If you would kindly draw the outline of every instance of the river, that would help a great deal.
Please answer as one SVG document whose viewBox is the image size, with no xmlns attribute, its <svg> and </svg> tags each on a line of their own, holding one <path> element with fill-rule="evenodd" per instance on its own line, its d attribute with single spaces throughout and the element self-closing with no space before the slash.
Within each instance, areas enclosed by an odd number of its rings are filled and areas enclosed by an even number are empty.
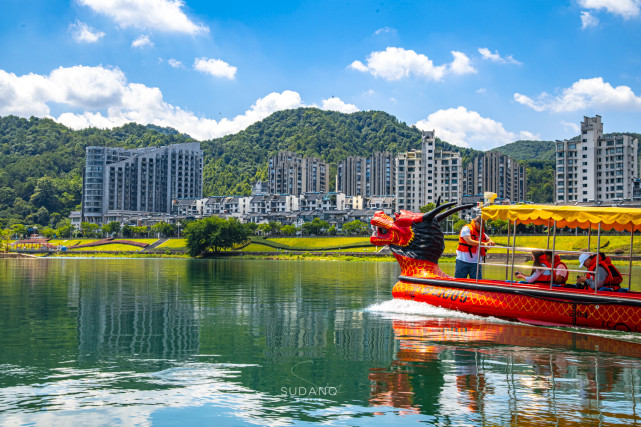
<svg viewBox="0 0 641 427">
<path fill-rule="evenodd" d="M 386 425 L 419 422 L 429 425 L 577 425 L 641 425 L 641 336 L 622 332 L 542 328 L 459 314 L 417 303 L 392 300 L 390 291 L 399 271 L 395 263 L 331 261 L 302 261 L 60 258 L 56 259 L 0 259 L 0 425 L 177 425 Z"/>
</svg>

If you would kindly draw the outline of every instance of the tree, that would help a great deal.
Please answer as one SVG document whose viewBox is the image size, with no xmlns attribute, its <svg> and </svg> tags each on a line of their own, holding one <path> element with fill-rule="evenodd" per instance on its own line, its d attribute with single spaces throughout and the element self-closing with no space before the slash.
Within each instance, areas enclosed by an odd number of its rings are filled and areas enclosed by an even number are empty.
<svg viewBox="0 0 641 427">
<path fill-rule="evenodd" d="M 23 238 L 27 235 L 28 231 L 27 227 L 25 225 L 21 224 L 15 224 L 10 227 L 12 231 L 13 234 L 19 238 Z"/>
<path fill-rule="evenodd" d="M 94 237 L 96 234 L 98 229 L 100 228 L 98 224 L 86 222 L 82 222 L 81 225 L 81 230 L 83 237 Z"/>
<path fill-rule="evenodd" d="M 366 231 L 367 231 L 367 227 L 364 223 L 359 220 L 355 220 L 350 222 L 344 223 L 342 227 L 343 231 L 349 235 L 357 235 L 361 234 Z"/>
<path fill-rule="evenodd" d="M 461 229 L 468 223 L 464 220 L 460 219 L 453 224 L 453 231 L 456 233 L 460 233 Z"/>
<path fill-rule="evenodd" d="M 329 223 L 319 218 L 314 218 L 311 222 L 307 222 L 302 225 L 302 230 L 304 234 L 311 235 L 320 235 L 322 231 L 329 228 Z"/>
<path fill-rule="evenodd" d="M 195 257 L 201 255 L 207 251 L 213 251 L 217 253 L 224 249 L 228 249 L 237 244 L 245 242 L 249 236 L 248 228 L 243 226 L 236 218 L 231 218 L 227 220 L 216 217 L 210 217 L 190 223 L 185 230 L 187 237 L 187 245 L 190 256 Z"/>
<path fill-rule="evenodd" d="M 257 231 L 261 232 L 264 235 L 269 235 L 272 230 L 272 228 L 270 224 L 268 223 L 262 223 L 258 225 Z"/>
<path fill-rule="evenodd" d="M 112 221 L 102 226 L 102 229 L 105 234 L 109 236 L 117 235 L 120 231 L 121 227 L 120 223 L 116 221 Z"/>
<path fill-rule="evenodd" d="M 177 227 L 169 223 L 162 221 L 164 222 L 159 222 L 155 224 L 151 227 L 151 231 L 155 234 L 158 234 L 164 237 L 168 237 L 174 234 Z"/>
<path fill-rule="evenodd" d="M 280 232 L 283 226 L 283 225 L 281 222 L 277 221 L 269 221 L 269 225 L 271 229 L 271 232 L 277 234 Z"/>
<path fill-rule="evenodd" d="M 293 225 L 284 225 L 281 230 L 285 235 L 290 236 L 296 234 L 297 230 L 297 228 Z"/>
</svg>

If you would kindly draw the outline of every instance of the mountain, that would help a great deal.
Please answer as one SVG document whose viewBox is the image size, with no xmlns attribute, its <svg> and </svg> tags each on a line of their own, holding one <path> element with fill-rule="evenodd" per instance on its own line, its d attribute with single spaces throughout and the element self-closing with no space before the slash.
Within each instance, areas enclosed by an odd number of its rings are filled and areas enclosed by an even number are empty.
<svg viewBox="0 0 641 427">
<path fill-rule="evenodd" d="M 314 156 L 333 164 L 329 175 L 335 175 L 335 163 L 351 155 L 367 156 L 376 151 L 388 151 L 396 153 L 420 148 L 421 132 L 418 128 L 408 126 L 388 113 L 377 111 L 358 112 L 349 114 L 322 110 L 314 108 L 299 108 L 299 109 L 280 111 L 236 134 L 209 141 L 204 141 L 201 146 L 205 154 L 204 166 L 204 192 L 208 195 L 220 195 L 229 194 L 248 195 L 254 181 L 267 179 L 267 159 L 281 150 L 289 150 L 305 156 Z M 437 146 L 446 149 L 460 149 L 464 156 L 475 151 L 468 149 L 462 149 L 437 139 Z"/>
<path fill-rule="evenodd" d="M 520 140 L 494 149 L 491 151 L 497 151 L 514 159 L 520 161 L 530 161 L 534 160 L 541 161 L 554 161 L 556 156 L 554 141 L 542 141 Z"/>
<path fill-rule="evenodd" d="M 193 141 L 192 138 L 173 129 L 150 125 L 145 126 L 132 123 L 113 129 L 100 129 L 92 128 L 75 131 L 49 119 L 8 117 L 0 117 L 0 230 L 14 223 L 55 225 L 79 205 L 86 146 L 104 146 L 130 148 L 167 145 Z M 236 134 L 201 142 L 204 155 L 204 195 L 248 195 L 252 184 L 258 180 L 267 180 L 267 159 L 281 150 L 290 150 L 305 156 L 315 156 L 331 163 L 330 176 L 334 175 L 337 162 L 351 155 L 369 156 L 376 151 L 402 152 L 420 148 L 421 131 L 398 120 L 390 114 L 379 111 L 370 111 L 347 114 L 311 108 L 301 108 L 277 112 Z M 552 201 L 554 162 L 554 143 L 550 141 L 519 141 L 495 149 L 528 165 L 528 198 L 538 202 Z M 454 146 L 437 138 L 438 148 L 460 151 L 464 163 L 483 152 Z"/>
</svg>

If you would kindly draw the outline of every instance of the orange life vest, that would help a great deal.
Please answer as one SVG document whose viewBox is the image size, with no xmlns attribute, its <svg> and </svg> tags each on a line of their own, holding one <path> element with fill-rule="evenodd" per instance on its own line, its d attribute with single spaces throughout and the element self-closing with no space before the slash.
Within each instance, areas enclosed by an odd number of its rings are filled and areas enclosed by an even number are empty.
<svg viewBox="0 0 641 427">
<path fill-rule="evenodd" d="M 603 285 L 611 288 L 616 291 L 620 288 L 623 278 L 620 272 L 612 263 L 610 257 L 605 257 L 601 254 L 599 254 L 592 258 L 588 267 L 587 277 L 595 281 L 596 274 L 594 273 L 598 265 L 602 267 L 608 272 L 608 275 L 603 283 Z"/>
<path fill-rule="evenodd" d="M 562 284 L 566 283 L 569 273 L 566 264 L 563 263 L 558 255 L 555 255 L 554 260 L 554 266 L 552 270 L 552 274 L 554 274 L 554 283 L 558 284 Z M 550 269 L 552 268 L 547 258 L 546 254 L 542 254 L 538 259 L 539 263 Z M 549 274 L 546 274 L 547 280 L 538 280 L 534 283 L 550 283 Z M 565 272 L 562 274 L 558 274 L 556 269 L 565 269 Z M 561 276 L 561 279 L 557 279 L 557 276 Z"/>
<path fill-rule="evenodd" d="M 467 250 L 471 257 L 477 252 L 478 246 L 476 245 L 470 245 L 459 235 L 459 244 L 456 250 L 463 252 Z M 474 220 L 471 223 L 467 225 L 470 230 L 470 237 L 474 240 L 479 240 L 479 230 L 477 230 Z M 483 235 L 482 242 L 487 242 L 489 239 L 487 235 L 484 232 Z M 481 248 L 481 256 L 485 256 L 486 252 L 486 248 Z"/>
</svg>

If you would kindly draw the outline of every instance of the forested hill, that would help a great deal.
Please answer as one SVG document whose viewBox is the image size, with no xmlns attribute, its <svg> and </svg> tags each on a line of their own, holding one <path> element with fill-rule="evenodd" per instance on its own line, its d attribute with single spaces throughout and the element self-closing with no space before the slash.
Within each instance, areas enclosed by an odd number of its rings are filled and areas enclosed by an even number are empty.
<svg viewBox="0 0 641 427">
<path fill-rule="evenodd" d="M 334 164 L 331 175 L 335 173 L 334 167 L 337 162 L 351 155 L 369 156 L 376 151 L 388 151 L 396 153 L 420 148 L 421 130 L 398 121 L 395 117 L 385 112 L 371 111 L 347 114 L 311 108 L 301 108 L 293 110 L 280 111 L 238 133 L 202 143 L 202 148 L 205 153 L 205 167 L 204 190 L 207 195 L 238 194 L 249 194 L 251 184 L 258 180 L 267 180 L 267 159 L 280 150 L 289 150 L 305 156 L 314 156 Z M 437 145 L 443 148 L 461 150 L 464 156 L 474 152 L 473 150 L 458 148 L 437 139 Z"/>
<path fill-rule="evenodd" d="M 49 119 L 32 118 L 27 120 L 13 116 L 0 117 L 0 229 L 15 221 L 28 224 L 54 225 L 62 218 L 67 216 L 80 202 L 82 183 L 82 171 L 85 161 L 85 147 L 90 145 L 132 148 L 148 146 L 159 146 L 192 141 L 188 136 L 179 134 L 172 129 L 168 129 L 131 124 L 109 130 L 90 129 L 75 131 Z"/>
<path fill-rule="evenodd" d="M 555 161 L 555 150 L 554 141 L 540 141 L 520 140 L 515 142 L 499 147 L 492 151 L 496 151 L 520 161 Z"/>
<path fill-rule="evenodd" d="M 420 148 L 421 131 L 398 120 L 392 115 L 378 111 L 359 112 L 348 114 L 311 108 L 302 108 L 277 112 L 236 134 L 201 142 L 204 155 L 204 195 L 248 195 L 252 184 L 258 180 L 267 180 L 267 159 L 280 150 L 290 150 L 305 156 L 317 156 L 333 165 L 329 176 L 335 176 L 335 163 L 351 155 L 369 156 L 376 151 L 401 152 Z M 14 222 L 44 224 L 56 223 L 79 205 L 86 147 L 91 145 L 131 148 L 166 145 L 194 141 L 189 136 L 168 128 L 130 124 L 107 130 L 93 128 L 75 131 L 49 119 L 8 117 L 0 117 L 0 229 Z M 551 202 L 554 147 L 550 141 L 518 141 L 496 149 L 528 164 L 528 199 L 540 202 Z M 437 138 L 438 148 L 460 150 L 464 162 L 482 152 L 453 146 Z"/>
</svg>

